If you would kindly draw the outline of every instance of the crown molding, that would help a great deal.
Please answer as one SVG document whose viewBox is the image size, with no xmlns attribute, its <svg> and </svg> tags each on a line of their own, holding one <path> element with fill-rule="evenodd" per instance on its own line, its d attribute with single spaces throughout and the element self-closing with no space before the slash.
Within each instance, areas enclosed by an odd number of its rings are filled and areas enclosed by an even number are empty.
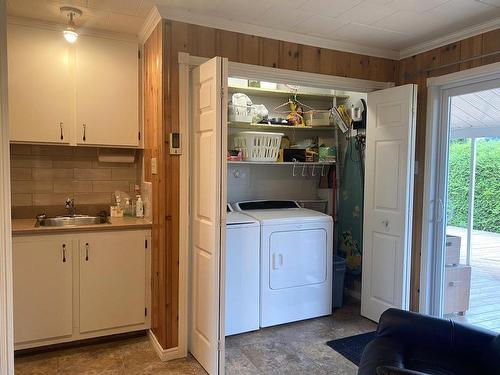
<svg viewBox="0 0 500 375">
<path fill-rule="evenodd" d="M 141 30 L 138 35 L 139 36 L 139 40 L 143 45 L 154 30 L 158 23 L 161 21 L 162 17 L 159 12 L 157 7 L 156 6 L 151 9 L 151 10 L 148 15 Z"/>
<path fill-rule="evenodd" d="M 158 12 L 162 18 L 171 20 L 235 32 L 263 37 L 312 46 L 347 52 L 367 55 L 397 60 L 399 57 L 399 51 L 372 47 L 307 35 L 286 31 L 224 19 L 213 15 L 203 15 L 162 5 L 156 6 Z"/>
<path fill-rule="evenodd" d="M 416 45 L 412 47 L 400 50 L 399 60 L 421 53 L 452 43 L 490 31 L 500 28 L 500 17 L 494 19 L 475 26 L 469 27 L 457 32 L 448 34 Z"/>
<path fill-rule="evenodd" d="M 64 30 L 67 24 L 63 23 L 59 23 L 30 18 L 8 16 L 7 21 L 8 25 L 17 25 L 38 28 L 49 30 L 60 31 Z M 108 39 L 125 41 L 130 42 L 138 42 L 138 38 L 136 35 L 116 32 L 98 29 L 94 29 L 82 27 L 78 27 L 78 34 L 83 35 L 104 38 Z"/>
</svg>

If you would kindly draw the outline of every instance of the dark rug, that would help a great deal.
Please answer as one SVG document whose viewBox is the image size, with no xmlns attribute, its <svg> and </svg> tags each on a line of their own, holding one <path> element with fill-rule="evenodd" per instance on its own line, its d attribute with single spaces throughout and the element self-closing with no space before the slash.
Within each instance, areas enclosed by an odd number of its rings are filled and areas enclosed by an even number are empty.
<svg viewBox="0 0 500 375">
<path fill-rule="evenodd" d="M 360 362 L 363 351 L 367 344 L 373 340 L 375 336 L 375 331 L 366 333 L 347 337 L 327 342 L 327 345 L 353 363 L 358 366 Z"/>
</svg>

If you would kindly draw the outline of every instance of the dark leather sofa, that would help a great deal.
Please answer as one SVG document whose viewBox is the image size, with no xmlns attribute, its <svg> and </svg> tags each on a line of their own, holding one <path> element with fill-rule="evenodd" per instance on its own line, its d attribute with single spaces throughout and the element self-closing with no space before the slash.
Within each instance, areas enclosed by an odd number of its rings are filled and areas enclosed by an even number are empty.
<svg viewBox="0 0 500 375">
<path fill-rule="evenodd" d="M 395 309 L 390 309 L 383 313 L 380 319 L 375 339 L 367 345 L 363 353 L 359 368 L 358 375 L 426 375 L 500 375 L 500 336 L 490 331 L 473 326 L 433 317 Z"/>
</svg>

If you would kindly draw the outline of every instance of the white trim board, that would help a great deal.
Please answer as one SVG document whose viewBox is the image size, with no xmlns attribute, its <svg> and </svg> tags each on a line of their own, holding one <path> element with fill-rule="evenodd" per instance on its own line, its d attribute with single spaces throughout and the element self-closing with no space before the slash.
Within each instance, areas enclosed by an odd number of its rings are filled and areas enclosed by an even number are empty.
<svg viewBox="0 0 500 375">
<path fill-rule="evenodd" d="M 314 73 L 305 72 L 255 65 L 233 62 L 229 61 L 229 73 L 230 77 L 250 78 L 278 83 L 282 83 L 305 86 L 349 91 L 368 92 L 393 87 L 394 83 L 351 78 Z M 185 64 L 191 66 L 197 66 L 209 60 L 208 58 L 192 56 L 187 53 L 180 52 L 178 58 L 179 64 Z"/>
<path fill-rule="evenodd" d="M 173 7 L 158 5 L 157 7 L 158 13 L 162 18 L 219 29 L 285 41 L 335 50 L 385 58 L 395 60 L 399 60 L 464 39 L 500 28 L 500 17 L 488 21 L 471 27 L 465 28 L 459 31 L 443 35 L 401 50 L 373 47 L 355 43 L 336 40 L 287 31 L 279 30 L 247 23 L 224 19 L 216 16 L 199 14 Z"/>
<path fill-rule="evenodd" d="M 406 48 L 400 51 L 399 60 L 424 52 L 452 43 L 494 30 L 500 28 L 500 17 L 494 19 L 484 23 L 460 30 L 460 31 L 445 35 L 416 45 L 412 47 Z"/>
<path fill-rule="evenodd" d="M 168 361 L 172 360 L 186 357 L 186 354 L 180 352 L 178 347 L 167 349 L 163 349 L 159 343 L 156 337 L 150 329 L 148 335 L 150 341 L 153 348 L 158 355 L 161 361 Z"/>
<path fill-rule="evenodd" d="M 10 210 L 11 206 L 10 201 L 10 171 L 9 160 L 10 156 L 9 147 L 9 141 L 7 93 L 7 46 L 6 37 L 7 33 L 6 26 L 6 1 L 0 0 L 0 173 L 3 182 L 0 186 L 0 374 L 5 375 L 10 375 L 14 374 L 13 324 L 12 297 L 13 290 L 12 281 L 12 248 Z"/>
<path fill-rule="evenodd" d="M 500 62 L 489 64 L 482 66 L 440 76 L 427 79 L 427 87 L 446 86 L 450 85 L 455 86 L 471 83 L 476 80 L 480 81 L 485 80 L 485 76 L 496 74 L 500 74 Z"/>
<path fill-rule="evenodd" d="M 159 12 L 157 8 L 158 7 L 153 7 L 148 15 L 142 28 L 138 35 L 139 39 L 139 40 L 143 45 L 154 30 L 157 25 L 162 19 L 162 17 Z"/>
<path fill-rule="evenodd" d="M 230 20 L 211 15 L 204 15 L 191 12 L 168 6 L 158 5 L 157 7 L 162 18 L 192 24 L 230 31 L 239 33 L 280 40 L 294 43 L 325 48 L 335 50 L 360 54 L 391 59 L 395 60 L 399 59 L 399 51 L 373 47 L 308 35 L 287 31 L 269 28 L 252 24 Z"/>
</svg>

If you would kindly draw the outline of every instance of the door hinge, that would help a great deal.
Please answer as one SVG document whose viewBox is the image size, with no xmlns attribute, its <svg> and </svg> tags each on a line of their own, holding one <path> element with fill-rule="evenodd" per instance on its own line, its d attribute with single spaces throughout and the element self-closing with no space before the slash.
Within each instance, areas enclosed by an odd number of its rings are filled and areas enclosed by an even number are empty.
<svg viewBox="0 0 500 375">
<path fill-rule="evenodd" d="M 138 59 L 141 59 L 141 52 L 142 51 L 138 50 Z"/>
<path fill-rule="evenodd" d="M 140 142 L 141 138 L 141 132 L 138 132 L 138 139 Z"/>
<path fill-rule="evenodd" d="M 223 99 L 224 99 L 225 95 L 225 92 L 224 87 L 221 87 L 220 90 L 220 98 Z"/>
<path fill-rule="evenodd" d="M 145 247 L 147 250 L 148 246 L 148 241 L 149 240 L 145 239 Z"/>
<path fill-rule="evenodd" d="M 219 340 L 218 339 L 217 346 L 217 351 L 223 351 L 224 349 L 224 342 L 223 342 Z"/>
<path fill-rule="evenodd" d="M 145 312 L 144 310 L 145 313 L 145 316 L 147 316 L 147 308 L 145 308 Z"/>
</svg>

